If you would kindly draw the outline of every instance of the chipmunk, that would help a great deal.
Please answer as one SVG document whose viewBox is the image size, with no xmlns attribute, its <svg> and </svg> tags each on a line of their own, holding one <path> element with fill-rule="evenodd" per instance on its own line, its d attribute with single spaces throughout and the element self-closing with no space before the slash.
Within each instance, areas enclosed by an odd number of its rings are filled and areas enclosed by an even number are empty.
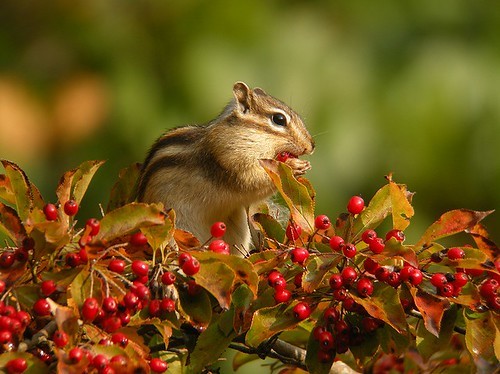
<svg viewBox="0 0 500 374">
<path fill-rule="evenodd" d="M 250 89 L 244 82 L 236 82 L 233 87 L 234 98 L 217 118 L 204 125 L 195 125 L 176 128 L 165 133 L 153 144 L 143 164 L 137 186 L 137 200 L 141 202 L 162 202 L 166 208 L 173 208 L 176 214 L 176 227 L 190 232 L 202 242 L 210 239 L 210 226 L 219 220 L 226 224 L 227 229 L 224 239 L 235 253 L 235 245 L 241 250 L 249 251 L 250 235 L 246 208 L 271 196 L 275 191 L 274 184 L 258 160 L 273 159 L 284 152 L 292 156 L 285 161 L 292 169 L 295 175 L 301 175 L 310 169 L 310 163 L 297 157 L 313 152 L 315 145 L 301 118 L 287 105 L 267 94 L 260 88 Z"/>
</svg>

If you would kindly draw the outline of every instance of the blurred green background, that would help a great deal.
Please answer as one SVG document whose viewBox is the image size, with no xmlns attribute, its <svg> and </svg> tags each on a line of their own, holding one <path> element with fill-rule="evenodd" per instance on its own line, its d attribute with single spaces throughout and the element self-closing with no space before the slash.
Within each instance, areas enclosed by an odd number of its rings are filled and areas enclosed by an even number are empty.
<svg viewBox="0 0 500 374">
<path fill-rule="evenodd" d="M 49 201 L 55 199 L 54 189 L 62 173 L 88 159 L 107 159 L 84 201 L 83 218 L 98 214 L 98 203 L 106 204 L 110 188 L 120 169 L 143 158 L 152 142 L 166 129 L 183 124 L 205 122 L 215 117 L 230 98 L 232 85 L 237 79 L 259 87 L 288 103 L 304 117 L 318 145 L 310 159 L 314 169 L 307 175 L 317 190 L 318 211 L 334 217 L 343 210 L 350 195 L 361 194 L 368 200 L 384 182 L 384 175 L 393 172 L 395 181 L 406 183 L 415 194 L 416 215 L 406 235 L 415 238 L 444 211 L 461 207 L 479 210 L 496 209 L 500 203 L 500 8 L 495 1 L 219 1 L 119 1 L 115 0 L 33 1 L 2 0 L 0 7 L 0 156 L 20 164 Z M 497 213 L 484 221 L 495 240 L 499 240 L 500 220 Z"/>
</svg>

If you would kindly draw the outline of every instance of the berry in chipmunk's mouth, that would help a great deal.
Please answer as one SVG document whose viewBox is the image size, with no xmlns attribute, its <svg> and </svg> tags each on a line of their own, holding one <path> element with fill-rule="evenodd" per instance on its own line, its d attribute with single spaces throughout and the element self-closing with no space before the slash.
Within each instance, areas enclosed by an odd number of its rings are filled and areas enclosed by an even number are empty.
<svg viewBox="0 0 500 374">
<path fill-rule="evenodd" d="M 290 158 L 297 158 L 297 156 L 286 151 L 283 151 L 276 156 L 276 160 L 277 160 L 281 162 L 285 162 Z"/>
</svg>

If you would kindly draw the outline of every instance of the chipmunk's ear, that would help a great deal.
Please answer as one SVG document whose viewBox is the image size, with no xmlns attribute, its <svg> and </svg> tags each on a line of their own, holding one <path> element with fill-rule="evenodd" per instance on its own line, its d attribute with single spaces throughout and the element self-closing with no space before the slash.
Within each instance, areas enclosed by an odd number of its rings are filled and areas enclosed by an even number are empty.
<svg viewBox="0 0 500 374">
<path fill-rule="evenodd" d="M 251 89 L 243 82 L 236 82 L 233 87 L 233 93 L 236 100 L 236 103 L 239 110 L 244 113 L 250 109 L 251 103 Z"/>
</svg>

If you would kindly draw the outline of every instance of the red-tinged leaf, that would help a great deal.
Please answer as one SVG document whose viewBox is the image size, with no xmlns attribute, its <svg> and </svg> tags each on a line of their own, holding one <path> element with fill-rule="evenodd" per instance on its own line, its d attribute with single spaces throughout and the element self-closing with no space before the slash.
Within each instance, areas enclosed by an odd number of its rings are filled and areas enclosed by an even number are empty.
<svg viewBox="0 0 500 374">
<path fill-rule="evenodd" d="M 190 360 L 189 364 L 185 369 L 185 374 L 197 374 L 202 372 L 205 367 L 217 361 L 222 354 L 236 336 L 236 334 L 232 328 L 232 323 L 234 316 L 234 310 L 231 309 L 222 314 L 218 320 L 210 324 L 205 331 L 202 332 L 198 338 L 194 350 L 190 356 Z"/>
<path fill-rule="evenodd" d="M 414 267 L 418 267 L 418 261 L 417 256 L 412 246 L 404 245 L 399 241 L 393 238 L 386 242 L 383 254 L 385 258 L 396 258 L 394 257 L 400 258 L 404 260 Z"/>
<path fill-rule="evenodd" d="M 392 209 L 393 228 L 395 229 L 404 230 L 409 225 L 411 217 L 414 215 L 414 210 L 411 204 L 411 199 L 413 194 L 408 191 L 405 185 L 395 183 L 391 181 L 389 184 L 390 188 L 390 193 Z"/>
<path fill-rule="evenodd" d="M 365 208 L 354 220 L 352 230 L 353 236 L 352 241 L 360 238 L 362 233 L 367 229 L 374 229 L 390 214 L 392 210 L 390 190 L 390 185 L 386 185 L 378 190 Z"/>
<path fill-rule="evenodd" d="M 172 327 L 169 322 L 161 321 L 157 320 L 159 321 L 155 321 L 151 322 L 152 326 L 153 324 L 160 335 L 161 335 L 163 343 L 165 344 L 165 347 L 168 347 L 170 339 L 173 333 L 173 331 Z M 176 327 L 180 329 L 180 326 Z"/>
<path fill-rule="evenodd" d="M 16 211 L 12 208 L 0 202 L 0 232 L 9 237 L 18 247 L 26 236 L 26 231 Z"/>
<path fill-rule="evenodd" d="M 219 302 L 222 308 L 228 309 L 231 301 L 231 294 L 237 285 L 242 284 L 246 284 L 255 296 L 257 294 L 258 280 L 258 275 L 254 270 L 252 264 L 246 259 L 230 255 L 220 254 L 208 251 L 209 252 L 190 252 L 200 261 L 200 271 L 193 276 L 197 283 L 209 291 Z"/>
<path fill-rule="evenodd" d="M 197 294 L 193 296 L 189 295 L 186 290 L 183 289 L 179 290 L 180 312 L 188 320 L 197 327 L 207 327 L 212 318 L 212 305 L 208 293 L 202 287 Z"/>
<path fill-rule="evenodd" d="M 430 333 L 439 338 L 439 333 L 440 331 L 442 318 L 444 313 L 450 306 L 449 300 L 439 298 L 428 293 L 424 292 L 417 288 L 412 287 L 410 291 L 413 297 L 414 303 L 421 314 L 426 328 Z"/>
<path fill-rule="evenodd" d="M 5 368 L 6 364 L 12 359 L 21 358 L 25 359 L 27 364 L 27 369 L 22 374 L 48 374 L 51 372 L 48 366 L 42 361 L 36 357 L 32 354 L 27 352 L 6 352 L 1 354 L 0 355 L 0 368 Z M 4 373 L 4 371 L 1 372 Z"/>
<path fill-rule="evenodd" d="M 455 324 L 457 317 L 457 308 L 453 307 L 445 312 L 440 332 L 438 337 L 432 334 L 425 328 L 424 324 L 418 324 L 417 329 L 416 337 L 417 348 L 419 352 L 426 361 L 434 354 L 445 347 L 449 346 L 452 335 L 454 331 Z"/>
<path fill-rule="evenodd" d="M 65 223 L 58 221 L 47 221 L 45 222 L 38 223 L 31 227 L 30 236 L 35 240 L 35 250 L 34 255 L 36 260 L 38 260 L 49 254 L 51 254 L 65 246 L 71 240 Z"/>
<path fill-rule="evenodd" d="M 314 255 L 310 256 L 306 263 L 306 270 L 304 273 L 302 280 L 302 287 L 306 293 L 312 293 L 322 284 L 325 277 L 330 271 L 333 268 L 338 265 L 340 261 L 345 257 L 340 254 L 336 253 L 332 253 L 330 254 Z"/>
<path fill-rule="evenodd" d="M 15 164 L 6 160 L 1 160 L 2 163 L 5 169 L 7 178 L 9 179 L 11 189 L 15 197 L 15 203 L 17 212 L 22 221 L 24 221 L 28 218 L 29 214 L 33 208 L 33 194 L 30 181 L 22 169 Z"/>
<path fill-rule="evenodd" d="M 499 324 L 499 317 L 492 312 L 476 313 L 470 313 L 464 308 L 464 317 L 466 329 L 465 340 L 467 349 L 472 356 L 476 365 L 480 365 L 482 360 L 491 363 L 496 362 L 498 365 L 498 358 L 495 353 L 500 351 L 499 347 L 494 345 L 498 343 L 498 331 L 497 327 Z"/>
<path fill-rule="evenodd" d="M 56 323 L 59 330 L 65 331 L 73 342 L 78 336 L 79 327 L 78 318 L 73 309 L 60 305 L 55 302 L 52 299 L 48 298 L 47 299 L 51 307 L 51 310 L 55 318 Z"/>
<path fill-rule="evenodd" d="M 260 160 L 260 162 L 268 174 L 290 210 L 292 220 L 301 227 L 304 233 L 311 234 L 314 229 L 314 202 L 309 192 L 308 187 L 298 181 L 293 175 L 292 169 L 286 164 L 273 160 Z"/>
<path fill-rule="evenodd" d="M 271 307 L 262 308 L 256 311 L 254 314 L 251 326 L 246 335 L 245 341 L 248 346 L 256 347 L 265 340 L 280 332 L 294 329 L 300 322 L 293 316 L 293 308 L 297 303 L 296 301 L 289 304 L 281 303 L 275 306 Z"/>
<path fill-rule="evenodd" d="M 101 226 L 99 234 L 96 236 L 96 240 L 106 241 L 108 242 L 120 237 L 130 234 L 142 227 L 146 227 L 154 225 L 163 225 L 165 222 L 165 215 L 162 204 L 131 203 L 110 212 L 103 217 L 101 221 Z"/>
<path fill-rule="evenodd" d="M 91 180 L 98 169 L 104 162 L 95 160 L 93 161 L 86 161 L 79 165 L 80 166 L 67 172 L 63 175 L 56 190 L 56 194 L 62 206 L 67 201 L 71 199 L 75 200 L 79 205 L 83 197 Z"/>
<path fill-rule="evenodd" d="M 475 248 L 465 247 L 459 247 L 465 252 L 465 258 L 457 260 L 449 260 L 447 256 L 438 264 L 442 266 L 447 266 L 451 268 L 456 268 L 477 269 L 488 270 L 493 272 L 498 273 L 494 265 L 488 258 L 487 254 L 483 251 Z"/>
<path fill-rule="evenodd" d="M 250 309 L 255 296 L 248 286 L 243 284 L 234 291 L 232 295 L 232 304 L 235 311 L 234 315 L 233 328 L 236 333 L 240 334 L 248 330 L 251 324 L 252 312 Z"/>
<path fill-rule="evenodd" d="M 285 237 L 285 231 L 281 225 L 278 221 L 268 214 L 257 213 L 252 216 L 252 223 L 257 226 L 261 233 L 262 232 L 268 243 L 271 248 L 276 248 L 276 242 L 281 243 Z"/>
<path fill-rule="evenodd" d="M 253 262 L 254 269 L 259 275 L 267 273 L 274 269 L 283 262 L 287 254 L 283 251 L 273 250 L 268 250 L 266 251 L 258 252 L 251 255 L 248 259 L 252 264 Z"/>
<path fill-rule="evenodd" d="M 475 226 L 468 230 L 466 230 L 473 238 L 478 248 L 482 250 L 489 258 L 489 259 L 493 261 L 500 256 L 500 250 L 498 246 L 491 240 L 490 241 L 489 235 L 485 227 L 481 223 L 477 223 Z"/>
<path fill-rule="evenodd" d="M 171 209 L 166 215 L 164 224 L 146 227 L 141 228 L 141 232 L 145 235 L 150 245 L 153 249 L 164 248 L 172 240 L 174 233 L 175 212 Z"/>
<path fill-rule="evenodd" d="M 133 201 L 134 197 L 135 187 L 137 181 L 140 173 L 141 167 L 140 163 L 134 163 L 128 167 L 120 170 L 118 179 L 112 188 L 109 201 L 107 208 L 107 212 L 111 211 L 127 204 Z"/>
<path fill-rule="evenodd" d="M 7 204 L 11 205 L 15 205 L 16 201 L 16 197 L 12 189 L 9 178 L 4 174 L 0 174 L 0 200 L 4 200 Z"/>
<path fill-rule="evenodd" d="M 195 237 L 190 232 L 178 229 L 175 229 L 174 233 L 174 237 L 175 241 L 181 250 L 189 250 L 193 248 L 199 248 L 201 245 L 200 241 Z"/>
<path fill-rule="evenodd" d="M 416 246 L 423 246 L 432 242 L 438 239 L 471 229 L 480 221 L 493 212 L 494 211 L 485 211 L 483 212 L 464 209 L 457 209 L 445 213 L 425 231 L 423 235 L 418 242 Z"/>
<path fill-rule="evenodd" d="M 479 311 L 478 308 L 481 304 L 481 299 L 477 287 L 470 282 L 468 282 L 462 289 L 458 296 L 452 300 L 457 304 L 463 305 L 474 311 Z"/>
<path fill-rule="evenodd" d="M 359 297 L 354 293 L 351 295 L 357 303 L 361 304 L 372 317 L 380 319 L 387 323 L 401 334 L 406 334 L 408 325 L 407 326 L 406 316 L 402 307 L 397 291 L 392 287 L 384 283 L 378 282 L 374 282 L 374 293 L 369 297 Z"/>
</svg>

